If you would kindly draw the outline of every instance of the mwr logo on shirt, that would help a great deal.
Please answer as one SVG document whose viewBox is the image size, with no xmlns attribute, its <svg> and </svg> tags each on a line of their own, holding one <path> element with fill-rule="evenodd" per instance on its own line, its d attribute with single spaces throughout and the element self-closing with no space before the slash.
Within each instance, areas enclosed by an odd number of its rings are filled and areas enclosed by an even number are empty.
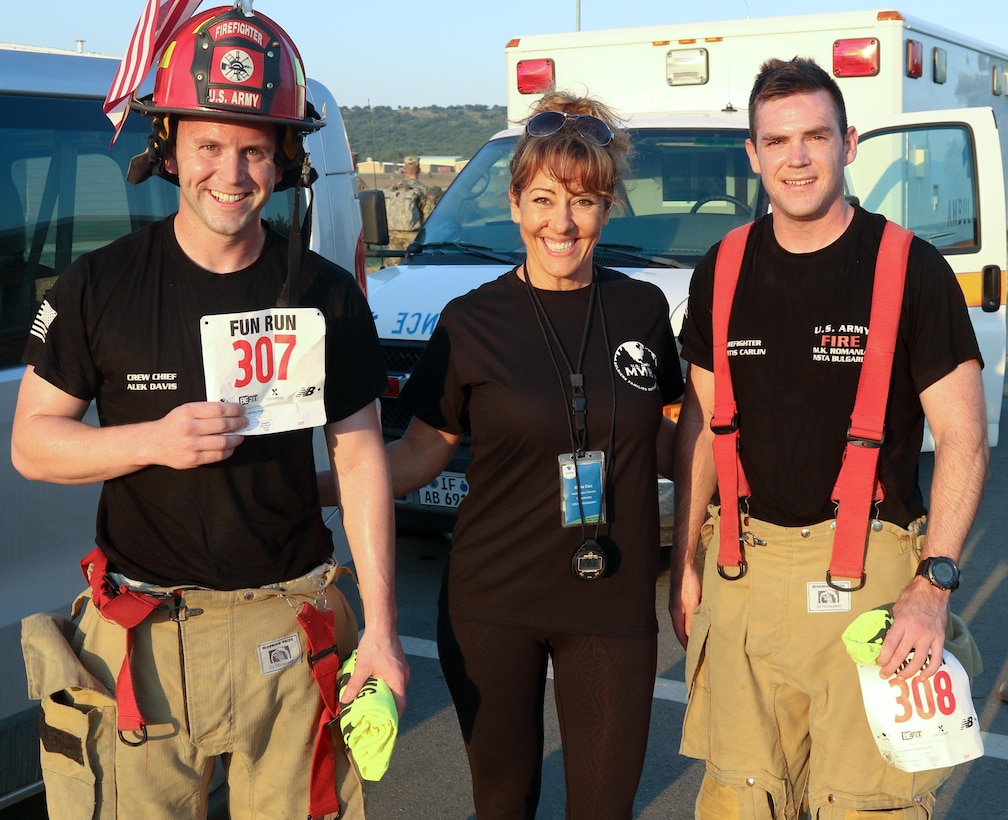
<svg viewBox="0 0 1008 820">
<path fill-rule="evenodd" d="M 638 341 L 629 341 L 622 343 L 615 353 L 613 363 L 615 369 L 622 379 L 637 389 L 648 392 L 657 390 L 657 359 L 654 353 L 642 343 Z"/>
<path fill-rule="evenodd" d="M 855 324 L 825 324 L 814 327 L 812 350 L 812 362 L 847 363 L 859 363 L 863 361 L 867 340 L 868 330 L 866 326 Z"/>
</svg>

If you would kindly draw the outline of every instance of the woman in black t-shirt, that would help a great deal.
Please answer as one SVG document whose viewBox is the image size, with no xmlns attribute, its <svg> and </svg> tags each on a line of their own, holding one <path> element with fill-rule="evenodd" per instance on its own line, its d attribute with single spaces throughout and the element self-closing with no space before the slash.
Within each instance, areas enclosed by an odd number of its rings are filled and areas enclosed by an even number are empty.
<svg viewBox="0 0 1008 820">
<path fill-rule="evenodd" d="M 403 439 L 388 446 L 397 497 L 431 481 L 447 464 L 463 434 L 472 437 L 469 493 L 460 506 L 439 607 L 438 643 L 442 667 L 456 707 L 470 763 L 476 812 L 479 817 L 534 817 L 540 791 L 543 745 L 543 705 L 548 661 L 552 660 L 564 755 L 569 817 L 629 818 L 644 759 L 656 663 L 655 583 L 659 566 L 658 451 L 670 457 L 674 425 L 662 417 L 662 406 L 682 394 L 682 379 L 666 301 L 659 288 L 593 265 L 593 250 L 607 221 L 629 147 L 610 110 L 594 100 L 551 92 L 538 103 L 512 158 L 511 208 L 527 251 L 524 264 L 447 305 L 401 399 L 415 415 Z"/>
</svg>

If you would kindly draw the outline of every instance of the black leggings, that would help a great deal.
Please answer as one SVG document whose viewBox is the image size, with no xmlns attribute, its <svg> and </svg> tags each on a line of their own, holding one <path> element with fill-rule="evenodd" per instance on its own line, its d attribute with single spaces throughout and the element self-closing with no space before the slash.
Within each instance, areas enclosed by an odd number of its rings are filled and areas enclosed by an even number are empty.
<svg viewBox="0 0 1008 820">
<path fill-rule="evenodd" d="M 567 800 L 565 817 L 577 820 L 630 818 L 646 752 L 656 667 L 657 636 L 612 637 L 546 632 L 518 627 L 489 625 L 454 619 L 441 610 L 438 623 L 438 643 L 441 666 L 456 709 L 466 747 L 472 778 L 474 803 L 478 820 L 534 819 L 541 789 L 544 739 L 543 710 L 548 656 L 553 658 L 555 696 L 563 752 Z"/>
</svg>

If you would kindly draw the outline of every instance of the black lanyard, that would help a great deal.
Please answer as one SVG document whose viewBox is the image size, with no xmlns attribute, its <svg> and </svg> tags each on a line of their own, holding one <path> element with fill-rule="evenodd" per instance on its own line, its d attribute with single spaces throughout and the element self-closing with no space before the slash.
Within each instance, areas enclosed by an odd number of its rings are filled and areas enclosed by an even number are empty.
<svg viewBox="0 0 1008 820">
<path fill-rule="evenodd" d="M 567 413 L 573 453 L 582 456 L 587 448 L 587 396 L 584 390 L 583 368 L 595 305 L 598 298 L 598 280 L 593 269 L 591 289 L 577 365 L 575 369 L 538 294 L 529 281 L 527 266 L 523 265 L 524 280 L 533 302 L 534 311 L 560 384 L 565 403 L 567 407 L 567 393 L 561 368 L 555 350 L 559 350 L 567 369 L 570 388 L 570 401 Z"/>
<path fill-rule="evenodd" d="M 583 456 L 587 448 L 587 396 L 584 390 L 584 380 L 583 369 L 595 306 L 597 301 L 607 357 L 612 406 L 608 450 L 608 456 L 611 463 L 614 448 L 616 407 L 616 392 L 611 349 L 597 270 L 593 266 L 590 296 L 576 369 L 573 365 L 537 292 L 530 282 L 526 264 L 523 264 L 523 277 L 532 301 L 535 314 L 559 382 L 567 414 L 576 469 L 576 456 Z M 555 350 L 560 352 L 567 369 L 570 388 L 570 401 L 568 406 L 566 385 Z M 595 535 L 598 536 L 599 524 L 595 524 Z M 610 475 L 611 464 L 605 475 Z M 580 489 L 578 494 L 580 503 Z"/>
</svg>

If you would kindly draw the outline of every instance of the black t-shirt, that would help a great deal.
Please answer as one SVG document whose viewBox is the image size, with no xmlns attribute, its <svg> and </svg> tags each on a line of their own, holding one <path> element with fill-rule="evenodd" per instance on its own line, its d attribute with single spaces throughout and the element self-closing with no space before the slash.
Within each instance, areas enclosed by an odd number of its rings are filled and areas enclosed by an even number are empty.
<svg viewBox="0 0 1008 820">
<path fill-rule="evenodd" d="M 24 358 L 40 376 L 68 394 L 84 400 L 95 399 L 102 427 L 160 419 L 179 404 L 206 400 L 199 317 L 274 307 L 286 274 L 287 240 L 270 231 L 259 259 L 248 268 L 221 276 L 195 265 L 179 248 L 170 218 L 79 258 L 62 274 L 40 310 L 37 325 L 49 328 L 30 337 Z M 316 478 L 311 428 L 284 433 L 247 437 L 230 458 L 218 464 L 183 471 L 156 465 L 104 482 L 97 518 L 97 542 L 117 569 L 134 579 L 166 585 L 191 583 L 222 589 L 257 586 L 297 577 L 332 554 L 332 538 L 322 521 Z M 306 254 L 300 281 L 302 307 L 318 307 L 326 320 L 326 416 L 330 423 L 349 416 L 379 396 L 388 385 L 370 310 L 352 275 L 314 253 Z"/>
<path fill-rule="evenodd" d="M 554 349 L 562 378 L 554 366 L 526 284 L 512 271 L 448 304 L 401 398 L 417 417 L 441 430 L 471 434 L 472 462 L 466 474 L 471 491 L 459 509 L 444 592 L 453 615 L 475 621 L 614 635 L 652 633 L 656 628 L 654 598 L 659 559 L 656 441 L 662 406 L 682 394 L 682 378 L 666 300 L 658 288 L 600 268 L 599 298 L 608 331 L 608 344 L 597 305 L 593 315 L 583 371 L 587 397 L 588 449 L 605 451 L 608 467 L 607 522 L 599 531 L 612 569 L 604 579 L 583 582 L 572 574 L 571 559 L 583 540 L 581 528 L 562 528 L 558 455 L 572 452 L 569 416 L 569 373 L 562 354 Z M 574 291 L 536 291 L 571 363 L 577 363 L 592 288 Z M 615 414 L 615 447 L 608 444 Z"/>
<path fill-rule="evenodd" d="M 834 518 L 831 494 L 840 466 L 867 336 L 875 264 L 885 218 L 858 208 L 846 232 L 827 248 L 808 254 L 791 254 L 776 244 L 770 215 L 755 222 L 748 242 L 729 325 L 730 370 L 738 409 L 742 461 L 752 492 L 748 508 L 755 517 L 785 526 L 798 526 Z M 886 494 L 880 508 L 881 518 L 902 526 L 926 512 L 916 474 L 925 421 L 918 394 L 966 361 L 981 358 L 961 289 L 947 262 L 933 246 L 917 238 L 911 245 L 886 416 L 885 440 L 880 452 L 879 475 Z M 716 245 L 698 266 L 691 282 L 689 305 L 681 336 L 683 359 L 713 371 L 711 309 Z"/>
</svg>

